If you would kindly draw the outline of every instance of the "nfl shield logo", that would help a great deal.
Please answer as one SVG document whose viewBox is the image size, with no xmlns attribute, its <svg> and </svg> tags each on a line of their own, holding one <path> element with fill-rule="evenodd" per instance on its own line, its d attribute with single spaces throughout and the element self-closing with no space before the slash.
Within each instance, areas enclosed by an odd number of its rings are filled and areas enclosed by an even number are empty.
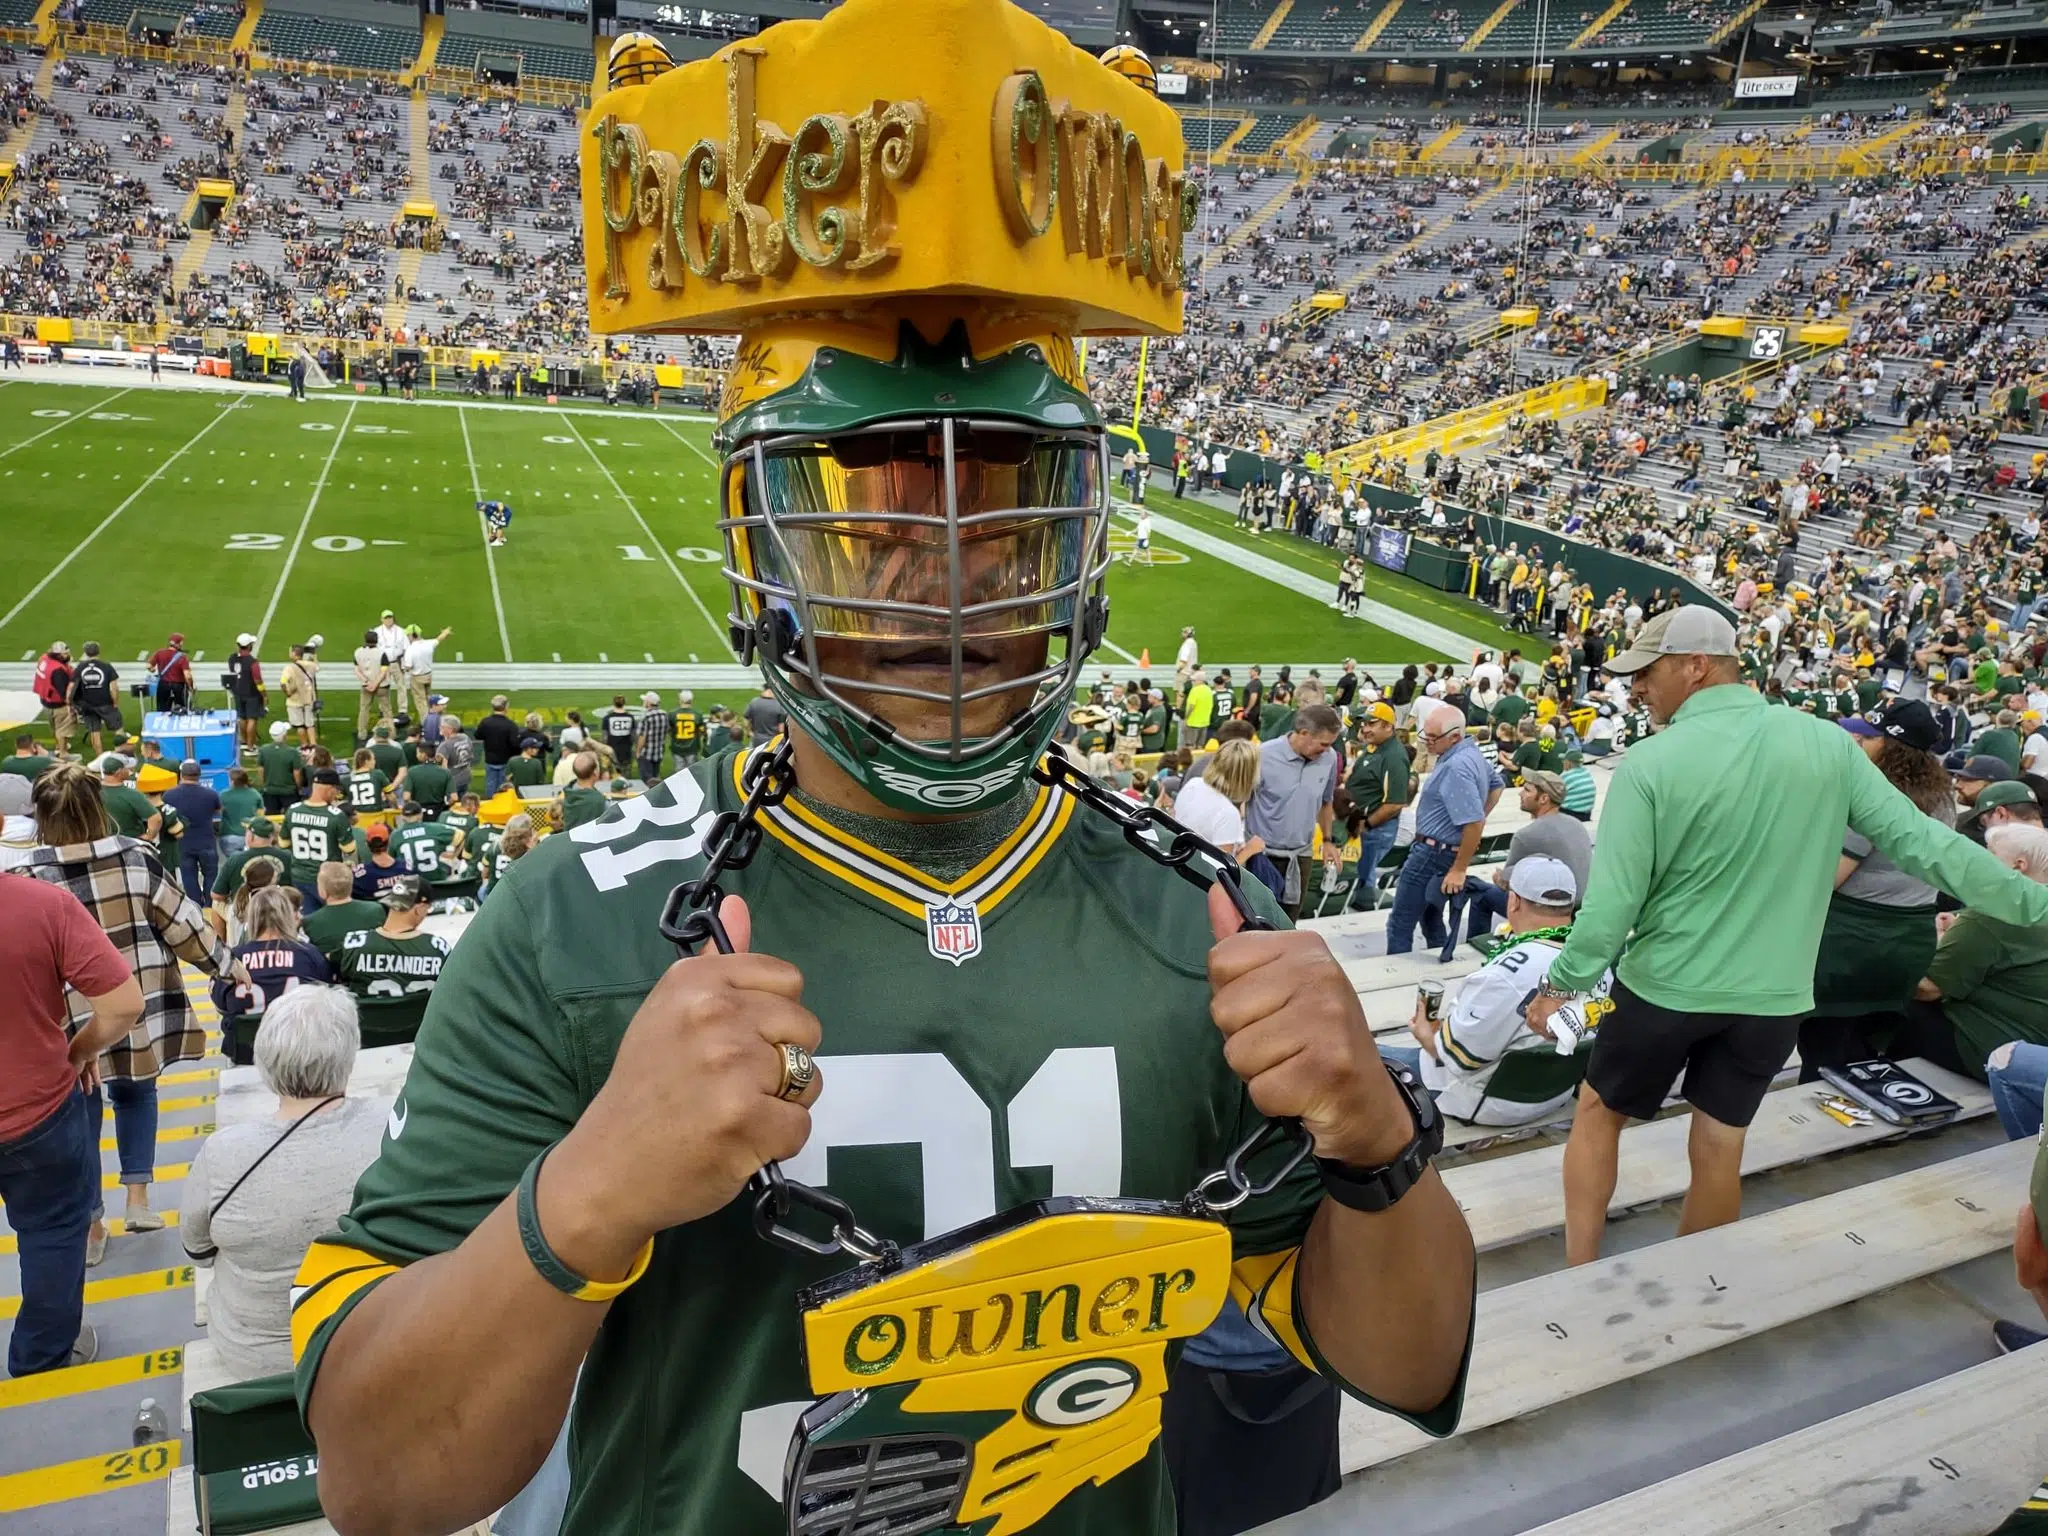
<svg viewBox="0 0 2048 1536">
<path fill-rule="evenodd" d="M 926 903 L 929 952 L 935 957 L 948 961 L 956 967 L 979 952 L 981 947 L 981 927 L 977 906 L 972 903 Z"/>
</svg>

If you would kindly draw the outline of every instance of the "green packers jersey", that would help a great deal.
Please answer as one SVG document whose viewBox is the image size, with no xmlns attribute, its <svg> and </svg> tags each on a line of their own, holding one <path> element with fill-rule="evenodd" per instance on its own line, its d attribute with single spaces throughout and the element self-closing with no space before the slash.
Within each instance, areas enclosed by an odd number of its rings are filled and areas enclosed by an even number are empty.
<svg viewBox="0 0 2048 1536">
<path fill-rule="evenodd" d="M 804 1002 L 823 1022 L 823 1095 L 813 1109 L 811 1142 L 783 1171 L 848 1201 L 867 1228 L 908 1245 L 1055 1193 L 1179 1200 L 1260 1122 L 1209 1018 L 1209 923 L 1203 893 L 1127 846 L 1117 829 L 1060 793 L 1040 789 L 1020 827 L 961 879 L 941 882 L 844 834 L 795 801 L 763 814 L 764 838 L 751 864 L 720 879 L 752 912 L 752 949 L 791 960 L 806 976 Z M 431 1004 L 393 1125 L 338 1232 L 314 1245 L 298 1277 L 293 1329 L 302 1402 L 341 1323 L 362 1294 L 401 1265 L 454 1248 L 515 1188 L 527 1164 L 570 1130 L 601 1088 L 633 1013 L 677 956 L 656 927 L 672 885 L 693 874 L 714 815 L 738 805 L 739 752 L 728 752 L 539 845 L 510 871 L 463 937 Z M 756 1237 L 744 1195 L 713 1216 L 660 1234 L 647 1273 L 614 1303 L 585 1363 L 576 1394 L 565 1536 L 640 1536 L 656 1507 L 663 1536 L 777 1536 L 787 1529 L 779 1495 L 792 1422 L 812 1397 L 800 1352 L 796 1290 L 847 1268 L 846 1261 L 796 1257 Z M 1276 1311 L 1296 1319 L 1292 1257 L 1322 1196 L 1310 1164 L 1277 1191 L 1232 1213 L 1237 1273 L 1272 1332 L 1311 1362 L 1314 1347 Z M 1171 1536 L 1173 1501 L 1156 1443 L 1131 1469 L 1073 1492 L 1032 1529 L 1039 1536 Z M 1419 1423 L 1436 1435 L 1454 1428 L 1462 1386 Z M 1279 916 L 1256 881 L 1246 887 L 1263 912 Z"/>
<path fill-rule="evenodd" d="M 408 872 L 428 881 L 445 881 L 459 878 L 465 873 L 461 859 L 451 856 L 448 852 L 455 840 L 456 832 L 442 823 L 402 824 L 393 830 L 390 846 L 393 856 L 400 861 Z"/>
<path fill-rule="evenodd" d="M 373 769 L 355 771 L 349 775 L 344 784 L 344 802 L 351 812 L 357 814 L 371 813 L 388 808 L 387 794 L 390 780 L 382 771 Z"/>
<path fill-rule="evenodd" d="M 337 806 L 320 806 L 304 801 L 288 810 L 282 819 L 282 842 L 289 856 L 291 882 L 300 885 L 310 885 L 315 881 L 320 863 L 343 860 L 343 849 L 349 844 L 352 834 L 348 814 Z"/>
<path fill-rule="evenodd" d="M 474 855 L 479 842 L 477 831 L 481 818 L 475 813 L 451 808 L 442 814 L 438 824 L 462 835 L 465 855 Z"/>
<path fill-rule="evenodd" d="M 699 751 L 701 743 L 700 722 L 695 710 L 679 709 L 673 715 L 673 743 L 676 754 L 680 757 L 686 757 Z"/>
<path fill-rule="evenodd" d="M 351 933 L 344 938 L 335 966 L 336 979 L 354 993 L 358 1005 L 362 1045 L 368 1048 L 411 1042 L 416 1036 L 429 999 L 438 982 L 450 946 L 442 937 L 417 931 L 402 938 L 391 938 L 375 928 Z"/>
</svg>

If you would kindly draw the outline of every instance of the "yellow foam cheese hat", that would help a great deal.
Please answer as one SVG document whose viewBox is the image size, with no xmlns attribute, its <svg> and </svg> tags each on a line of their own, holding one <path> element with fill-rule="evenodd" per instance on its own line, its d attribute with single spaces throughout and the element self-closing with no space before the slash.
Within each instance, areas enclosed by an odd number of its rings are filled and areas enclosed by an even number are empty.
<svg viewBox="0 0 2048 1536">
<path fill-rule="evenodd" d="M 944 298 L 965 309 L 1031 314 L 1062 334 L 1177 333 L 1182 315 L 1182 238 L 1195 202 L 1177 113 L 1007 0 L 850 0 L 818 19 L 789 20 L 703 60 L 665 68 L 659 44 L 641 34 L 618 40 L 609 89 L 592 104 L 581 159 L 591 329 L 597 333 L 736 332 L 776 318 L 844 316 Z"/>
</svg>

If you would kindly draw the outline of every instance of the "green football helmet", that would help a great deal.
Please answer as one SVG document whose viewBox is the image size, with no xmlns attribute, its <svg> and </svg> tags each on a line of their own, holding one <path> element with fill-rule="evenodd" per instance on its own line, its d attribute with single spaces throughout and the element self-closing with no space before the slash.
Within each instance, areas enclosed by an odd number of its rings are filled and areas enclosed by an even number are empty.
<svg viewBox="0 0 2048 1536">
<path fill-rule="evenodd" d="M 907 812 L 968 812 L 1009 798 L 1045 750 L 1107 625 L 1109 453 L 1102 419 L 1084 392 L 1070 339 L 1015 321 L 980 326 L 952 311 L 932 342 L 910 318 L 893 317 L 886 328 L 827 320 L 745 338 L 728 380 L 716 442 L 723 456 L 721 503 L 733 645 L 741 660 L 757 664 L 794 724 L 879 801 Z M 847 675 L 822 652 L 845 656 L 847 642 L 867 646 L 908 668 L 904 683 Z M 1014 661 L 1017 641 L 1043 637 L 1025 672 L 984 681 L 998 646 Z M 927 717 L 940 705 L 946 727 L 912 734 L 889 718 L 891 697 Z M 993 727 L 971 734 L 966 716 L 992 696 L 1014 704 Z"/>
</svg>

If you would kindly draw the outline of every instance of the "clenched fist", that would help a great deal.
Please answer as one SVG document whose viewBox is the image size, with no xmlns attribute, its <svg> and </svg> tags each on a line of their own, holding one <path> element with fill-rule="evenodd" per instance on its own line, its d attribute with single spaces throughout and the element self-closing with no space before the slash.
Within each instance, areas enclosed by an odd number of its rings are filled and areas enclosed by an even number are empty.
<svg viewBox="0 0 2048 1536">
<path fill-rule="evenodd" d="M 1298 1117 L 1312 1136 L 1317 1156 L 1356 1166 L 1378 1165 L 1395 1157 L 1414 1136 L 1414 1118 L 1383 1064 L 1354 988 L 1320 934 L 1303 931 L 1273 932 L 1244 931 L 1235 908 L 1221 889 L 1212 887 L 1207 900 L 1216 942 L 1208 956 L 1212 1017 L 1225 1037 L 1225 1058 L 1247 1086 L 1254 1105 L 1269 1118 Z"/>
<path fill-rule="evenodd" d="M 626 1030 L 605 1085 L 544 1166 L 538 1191 L 543 1229 L 565 1264 L 591 1279 L 609 1279 L 623 1273 L 649 1237 L 662 1230 L 700 1219 L 726 1206 L 765 1163 L 795 1156 L 811 1134 L 809 1108 L 822 1088 L 820 1076 L 793 1102 L 775 1097 L 782 1080 L 782 1043 L 816 1052 L 821 1036 L 819 1020 L 801 1004 L 803 975 L 786 960 L 748 953 L 752 925 L 744 900 L 728 895 L 719 909 L 735 953 L 705 953 L 673 963 L 649 993 Z"/>
</svg>

